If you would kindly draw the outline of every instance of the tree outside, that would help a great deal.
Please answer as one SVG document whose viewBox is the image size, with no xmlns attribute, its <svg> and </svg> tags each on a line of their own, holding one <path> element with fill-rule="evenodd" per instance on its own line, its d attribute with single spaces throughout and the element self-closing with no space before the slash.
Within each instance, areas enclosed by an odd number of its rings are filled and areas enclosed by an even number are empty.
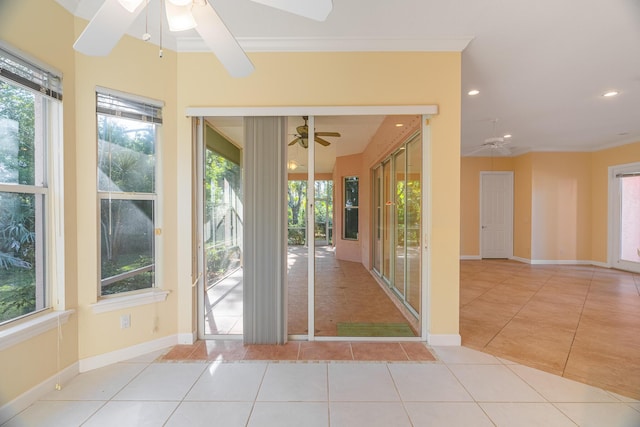
<svg viewBox="0 0 640 427">
<path fill-rule="evenodd" d="M 31 312 L 41 307 L 36 307 L 36 203 L 41 205 L 42 197 L 33 194 L 2 191 L 0 195 L 0 323 Z M 29 91 L 0 80 L 0 183 L 33 186 L 35 182 L 35 157 L 36 145 L 35 138 L 36 102 L 40 97 Z"/>
<path fill-rule="evenodd" d="M 214 284 L 241 266 L 242 200 L 241 170 L 240 166 L 211 150 L 207 149 L 205 153 L 205 178 L 204 189 L 205 193 L 204 202 L 205 214 L 204 237 L 207 277 L 205 281 L 209 284 Z"/>
<path fill-rule="evenodd" d="M 155 170 L 156 165 L 155 148 L 155 125 L 139 121 L 104 115 L 98 115 L 98 188 L 100 196 L 101 260 L 101 294 L 106 295 L 153 287 L 155 264 L 154 258 Z"/>
</svg>

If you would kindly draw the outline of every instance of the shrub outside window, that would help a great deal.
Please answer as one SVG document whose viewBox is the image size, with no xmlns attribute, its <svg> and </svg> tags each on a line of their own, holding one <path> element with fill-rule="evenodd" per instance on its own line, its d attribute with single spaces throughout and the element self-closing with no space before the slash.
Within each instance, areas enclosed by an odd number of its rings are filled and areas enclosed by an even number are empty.
<svg viewBox="0 0 640 427">
<path fill-rule="evenodd" d="M 155 287 L 156 263 L 157 195 L 157 164 L 158 128 L 162 121 L 160 106 L 109 92 L 103 93 L 99 91 L 97 95 L 98 155 L 98 190 L 100 225 L 100 285 L 99 294 L 103 296 Z"/>
</svg>

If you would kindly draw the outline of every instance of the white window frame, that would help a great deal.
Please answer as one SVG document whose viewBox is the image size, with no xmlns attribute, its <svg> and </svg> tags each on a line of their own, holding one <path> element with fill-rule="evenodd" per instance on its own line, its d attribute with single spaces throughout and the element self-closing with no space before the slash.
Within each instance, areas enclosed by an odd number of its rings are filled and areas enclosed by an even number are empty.
<svg viewBox="0 0 640 427">
<path fill-rule="evenodd" d="M 94 313 L 100 313 L 162 301 L 166 299 L 168 292 L 162 290 L 162 193 L 162 147 L 161 128 L 162 123 L 161 114 L 153 123 L 155 127 L 154 152 L 155 161 L 154 178 L 154 193 L 116 192 L 103 191 L 96 187 L 97 199 L 98 221 L 100 221 L 101 201 L 110 198 L 114 200 L 148 200 L 153 201 L 153 220 L 154 244 L 153 253 L 154 279 L 151 287 L 139 290 L 121 292 L 108 295 L 102 295 L 101 264 L 101 231 L 98 223 L 98 265 L 97 286 L 98 302 L 91 305 Z M 145 104 L 161 113 L 163 102 L 98 86 L 95 93 L 122 99 L 141 104 Z M 123 113 L 121 117 L 119 113 L 111 114 L 96 111 L 96 118 L 100 115 L 115 117 L 133 118 Z M 134 118 L 143 122 L 147 120 Z M 99 173 L 97 164 L 95 170 Z"/>
<path fill-rule="evenodd" d="M 28 89 L 42 96 L 43 115 L 40 119 L 41 135 L 44 147 L 44 153 L 41 173 L 45 174 L 43 186 L 30 186 L 6 184 L 0 185 L 0 192 L 25 192 L 45 195 L 44 206 L 44 243 L 41 263 L 44 265 L 44 279 L 45 293 L 44 308 L 4 322 L 0 327 L 0 351 L 32 338 L 66 323 L 74 310 L 66 309 L 65 280 L 64 181 L 64 161 L 62 95 L 62 73 L 54 68 L 39 61 L 5 42 L 0 40 L 0 56 L 8 57 L 23 66 L 36 71 L 34 75 L 26 75 L 27 79 L 18 82 L 12 69 L 3 69 L 5 64 L 0 64 L 0 79 L 10 84 Z"/>
</svg>

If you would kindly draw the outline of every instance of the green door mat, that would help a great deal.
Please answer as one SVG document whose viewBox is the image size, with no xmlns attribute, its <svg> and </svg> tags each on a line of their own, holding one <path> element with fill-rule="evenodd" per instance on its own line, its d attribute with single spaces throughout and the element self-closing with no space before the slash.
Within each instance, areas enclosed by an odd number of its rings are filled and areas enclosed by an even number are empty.
<svg viewBox="0 0 640 427">
<path fill-rule="evenodd" d="M 337 323 L 337 336 L 356 337 L 411 337 L 416 336 L 408 324 L 404 323 Z"/>
</svg>

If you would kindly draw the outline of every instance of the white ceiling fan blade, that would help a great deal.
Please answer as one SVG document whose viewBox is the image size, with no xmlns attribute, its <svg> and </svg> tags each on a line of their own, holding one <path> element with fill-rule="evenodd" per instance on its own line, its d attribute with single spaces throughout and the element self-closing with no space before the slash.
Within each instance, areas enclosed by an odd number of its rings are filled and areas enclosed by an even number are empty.
<svg viewBox="0 0 640 427">
<path fill-rule="evenodd" d="M 146 2 L 142 1 L 138 5 L 131 13 L 117 0 L 106 0 L 90 21 L 76 41 L 73 46 L 75 50 L 86 55 L 95 56 L 104 56 L 108 55 L 128 29 L 136 18 L 144 8 Z"/>
<path fill-rule="evenodd" d="M 506 147 L 501 146 L 496 149 L 499 154 L 503 156 L 511 156 L 511 150 L 507 147 Z"/>
<path fill-rule="evenodd" d="M 470 156 L 478 153 L 487 149 L 488 149 L 488 147 L 483 145 L 481 145 L 463 154 L 463 155 Z"/>
<path fill-rule="evenodd" d="M 333 7 L 332 0 L 251 0 L 253 1 L 268 6 L 321 22 L 326 20 Z"/>
<path fill-rule="evenodd" d="M 237 41 L 208 1 L 204 7 L 195 3 L 192 12 L 193 16 L 197 24 L 196 31 L 200 34 L 206 45 L 210 48 L 227 70 L 232 77 L 246 77 L 254 71 L 254 67 L 250 60 Z"/>
</svg>

